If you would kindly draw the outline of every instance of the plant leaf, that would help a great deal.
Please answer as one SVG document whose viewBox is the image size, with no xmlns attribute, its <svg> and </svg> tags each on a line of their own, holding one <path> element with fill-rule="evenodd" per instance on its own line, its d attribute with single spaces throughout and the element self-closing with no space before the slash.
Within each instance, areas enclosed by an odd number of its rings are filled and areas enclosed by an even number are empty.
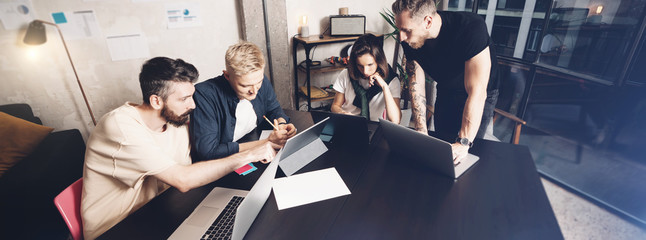
<svg viewBox="0 0 646 240">
<path fill-rule="evenodd" d="M 399 30 L 396 26 L 394 22 L 394 16 L 391 11 L 387 9 L 383 9 L 383 10 L 384 11 L 379 13 L 382 17 L 394 30 L 393 32 L 385 34 L 386 39 L 391 38 L 397 42 L 398 44 L 399 42 L 396 36 L 399 34 Z"/>
</svg>

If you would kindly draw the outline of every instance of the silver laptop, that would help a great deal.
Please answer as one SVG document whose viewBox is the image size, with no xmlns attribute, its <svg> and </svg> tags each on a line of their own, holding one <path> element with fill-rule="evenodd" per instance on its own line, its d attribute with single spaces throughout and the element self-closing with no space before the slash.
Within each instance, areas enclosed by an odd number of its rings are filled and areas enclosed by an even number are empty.
<svg viewBox="0 0 646 240">
<path fill-rule="evenodd" d="M 326 121 L 330 119 L 329 117 L 321 120 L 316 123 L 305 130 L 300 132 L 291 138 L 287 140 L 285 144 L 282 149 L 283 152 L 280 159 L 281 161 L 289 157 L 293 154 L 295 154 L 300 150 L 306 147 L 311 143 L 316 140 L 320 138 L 321 133 L 326 125 L 325 126 Z"/>
<path fill-rule="evenodd" d="M 214 188 L 195 209 L 173 233 L 168 239 L 242 239 L 245 235 L 268 198 L 272 188 L 272 183 L 274 179 L 280 162 L 284 159 L 293 155 L 297 155 L 300 149 L 307 147 L 308 143 L 318 138 L 321 132 L 323 124 L 327 119 L 320 122 L 291 138 L 287 140 L 284 147 L 279 151 L 274 159 L 259 178 L 250 191 L 241 190 L 218 187 Z"/>
<path fill-rule="evenodd" d="M 480 159 L 478 157 L 470 153 L 468 156 L 457 164 L 454 165 L 452 154 L 451 144 L 445 141 L 433 137 L 393 123 L 386 120 L 380 119 L 380 126 L 383 130 L 386 139 L 392 152 L 405 155 L 419 162 L 444 175 L 457 179 Z"/>
<path fill-rule="evenodd" d="M 328 150 L 327 148 L 321 139 L 321 133 L 326 125 L 325 123 L 331 118 L 328 117 L 318 122 L 304 131 L 301 132 L 287 140 L 283 148 L 281 157 L 276 160 L 280 161 L 279 165 L 281 169 L 286 176 L 290 176 L 295 173 Z"/>
<path fill-rule="evenodd" d="M 239 190 L 219 187 L 215 187 L 175 231 L 168 239 L 242 239 L 251 225 L 270 194 L 274 177 L 278 166 L 278 161 L 273 160 L 268 166 L 250 191 Z"/>
</svg>

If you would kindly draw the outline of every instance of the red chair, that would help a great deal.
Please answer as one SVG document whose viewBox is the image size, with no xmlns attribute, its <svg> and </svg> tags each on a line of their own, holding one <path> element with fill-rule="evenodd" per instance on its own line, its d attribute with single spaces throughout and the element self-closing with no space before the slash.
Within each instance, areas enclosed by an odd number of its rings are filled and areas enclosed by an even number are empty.
<svg viewBox="0 0 646 240">
<path fill-rule="evenodd" d="M 71 235 L 74 240 L 82 240 L 83 238 L 82 223 L 80 210 L 81 204 L 81 196 L 83 183 L 83 179 L 81 178 L 62 191 L 59 195 L 54 198 L 54 203 L 61 214 L 69 229 Z"/>
</svg>

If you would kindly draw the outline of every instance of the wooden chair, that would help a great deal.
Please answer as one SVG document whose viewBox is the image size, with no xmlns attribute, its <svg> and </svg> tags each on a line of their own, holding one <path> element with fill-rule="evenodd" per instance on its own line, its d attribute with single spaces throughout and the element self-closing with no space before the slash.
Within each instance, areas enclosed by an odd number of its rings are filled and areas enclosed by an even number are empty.
<svg viewBox="0 0 646 240">
<path fill-rule="evenodd" d="M 526 121 L 523 120 L 510 113 L 509 113 L 498 108 L 494 108 L 494 116 L 492 120 L 495 126 L 495 124 L 496 120 L 501 116 L 502 116 L 511 120 L 514 122 L 514 129 L 512 137 L 512 143 L 515 144 L 519 144 L 519 139 L 521 131 L 522 125 L 526 125 Z"/>
</svg>

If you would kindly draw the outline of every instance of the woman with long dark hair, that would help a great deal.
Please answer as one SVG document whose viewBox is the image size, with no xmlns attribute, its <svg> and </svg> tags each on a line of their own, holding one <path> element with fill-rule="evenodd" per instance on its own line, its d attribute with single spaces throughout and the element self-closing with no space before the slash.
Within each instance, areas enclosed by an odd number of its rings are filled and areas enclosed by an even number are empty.
<svg viewBox="0 0 646 240">
<path fill-rule="evenodd" d="M 401 112 L 399 106 L 401 87 L 400 82 L 394 70 L 389 67 L 382 48 L 383 43 L 382 39 L 372 34 L 364 34 L 357 39 L 352 46 L 348 63 L 347 68 L 340 73 L 332 87 L 337 91 L 331 107 L 331 112 L 355 115 L 361 115 L 372 121 L 378 121 L 379 117 L 395 123 L 399 123 L 401 119 Z"/>
</svg>

